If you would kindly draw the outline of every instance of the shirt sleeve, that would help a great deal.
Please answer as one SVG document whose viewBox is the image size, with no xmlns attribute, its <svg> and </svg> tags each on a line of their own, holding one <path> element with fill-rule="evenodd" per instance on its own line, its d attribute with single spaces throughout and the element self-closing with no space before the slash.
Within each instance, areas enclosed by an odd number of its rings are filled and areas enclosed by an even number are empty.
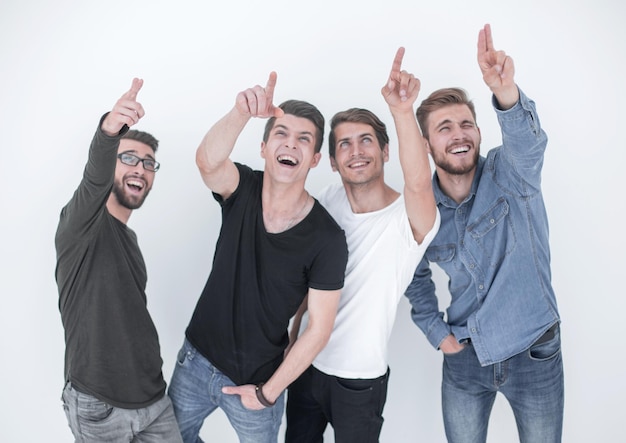
<svg viewBox="0 0 626 443">
<path fill-rule="evenodd" d="M 101 124 L 107 114 L 103 114 L 90 146 L 87 163 L 84 169 L 82 180 L 68 203 L 61 212 L 60 231 L 67 230 L 74 236 L 78 236 L 84 233 L 91 226 L 92 222 L 104 208 L 110 195 L 114 180 L 118 149 L 121 136 L 126 132 L 127 128 L 115 136 L 108 136 L 101 129 Z"/>
<path fill-rule="evenodd" d="M 520 99 L 516 105 L 505 111 L 498 109 L 494 99 L 493 103 L 502 132 L 502 161 L 508 163 L 519 181 L 511 180 L 511 176 L 503 177 L 499 181 L 503 182 L 508 179 L 518 193 L 522 195 L 529 195 L 540 188 L 541 180 L 541 173 L 545 150 L 547 146 L 547 135 L 541 126 L 535 103 L 520 90 Z"/>
<path fill-rule="evenodd" d="M 348 249 L 345 234 L 343 230 L 338 228 L 326 233 L 326 240 L 316 256 L 310 271 L 309 286 L 311 288 L 321 290 L 335 290 L 343 288 L 348 257 Z"/>
<path fill-rule="evenodd" d="M 421 261 L 416 270 L 412 281 L 405 292 L 405 295 L 408 299 L 411 305 L 411 316 L 413 321 L 422 331 L 433 347 L 438 348 L 443 339 L 450 334 L 450 328 L 443 319 L 443 313 L 439 311 L 438 302 L 435 291 L 435 286 L 432 280 L 432 272 L 428 260 L 424 257 Z"/>
</svg>

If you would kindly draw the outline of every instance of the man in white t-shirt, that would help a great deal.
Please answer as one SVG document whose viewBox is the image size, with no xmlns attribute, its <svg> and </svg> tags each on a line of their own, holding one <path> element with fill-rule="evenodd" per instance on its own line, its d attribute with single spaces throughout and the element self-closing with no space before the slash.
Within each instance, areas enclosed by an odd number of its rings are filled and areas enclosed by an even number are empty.
<svg viewBox="0 0 626 443">
<path fill-rule="evenodd" d="M 387 347 L 399 302 L 424 252 L 438 230 L 439 218 L 431 186 L 431 173 L 426 147 L 417 123 L 413 107 L 421 84 L 413 75 L 401 70 L 404 48 L 400 48 L 395 57 L 388 82 L 381 90 L 393 117 L 399 142 L 399 155 L 405 183 L 402 195 L 384 182 L 384 164 L 389 158 L 389 140 L 384 123 L 369 110 L 354 108 L 336 114 L 332 119 L 329 140 L 329 151 L 332 169 L 340 174 L 343 183 L 328 186 L 318 198 L 345 232 L 349 251 L 345 282 L 331 338 L 309 368 L 288 389 L 286 442 L 320 442 L 328 422 L 333 427 L 336 442 L 377 442 L 381 431 L 389 371 L 387 357 Z M 308 320 L 305 305 L 293 321 L 292 336 L 305 327 Z"/>
</svg>

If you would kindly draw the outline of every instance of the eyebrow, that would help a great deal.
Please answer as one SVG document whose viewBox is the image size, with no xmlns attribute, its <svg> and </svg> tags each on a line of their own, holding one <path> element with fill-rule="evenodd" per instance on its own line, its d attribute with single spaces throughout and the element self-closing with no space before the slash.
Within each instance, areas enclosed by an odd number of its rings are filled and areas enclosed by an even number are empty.
<svg viewBox="0 0 626 443">
<path fill-rule="evenodd" d="M 286 126 L 287 125 L 280 124 L 276 124 L 273 129 L 273 130 L 277 130 L 275 129 L 280 128 L 288 131 L 291 129 Z M 299 134 L 305 134 L 309 135 L 313 137 L 315 135 L 310 131 L 300 131 Z"/>
<path fill-rule="evenodd" d="M 439 123 L 435 126 L 435 129 L 437 129 L 444 125 L 453 123 L 454 122 L 450 119 L 446 119 Z M 464 119 L 459 123 L 462 125 L 466 123 L 470 123 L 475 126 L 475 122 L 470 119 Z"/>
<path fill-rule="evenodd" d="M 356 138 L 360 140 L 366 137 L 376 138 L 374 134 L 370 132 L 366 132 L 356 136 Z M 338 143 L 349 140 L 353 137 L 349 136 L 337 140 L 337 144 Z"/>
</svg>

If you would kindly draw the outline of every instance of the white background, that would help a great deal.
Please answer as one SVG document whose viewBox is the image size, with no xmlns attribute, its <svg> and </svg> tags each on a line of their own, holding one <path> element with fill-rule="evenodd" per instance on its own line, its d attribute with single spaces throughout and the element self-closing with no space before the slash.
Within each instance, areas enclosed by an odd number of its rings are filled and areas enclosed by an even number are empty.
<svg viewBox="0 0 626 443">
<path fill-rule="evenodd" d="M 4 0 L 0 5 L 0 223 L 1 236 L 0 307 L 0 442 L 72 441 L 61 406 L 64 343 L 54 278 L 55 256 L 53 240 L 59 213 L 80 180 L 90 141 L 99 119 L 129 87 L 134 75 L 146 80 L 139 97 L 147 112 L 137 128 L 153 133 L 161 142 L 158 158 L 163 165 L 147 203 L 128 222 L 137 233 L 149 269 L 148 304 L 160 335 L 167 382 L 186 326 L 209 271 L 220 220 L 219 208 L 202 183 L 194 162 L 194 152 L 205 131 L 232 106 L 237 92 L 258 83 L 264 85 L 270 70 L 277 70 L 276 103 L 292 97 L 313 102 L 328 119 L 336 112 L 354 106 L 369 108 L 387 122 L 393 140 L 386 180 L 399 190 L 401 184 L 393 124 L 380 93 L 397 47 L 406 46 L 405 68 L 422 79 L 422 99 L 436 88 L 461 85 L 475 101 L 483 137 L 483 153 L 500 142 L 499 130 L 475 59 L 478 29 L 491 22 L 496 46 L 515 58 L 517 83 L 537 104 L 542 123 L 549 136 L 543 186 L 551 224 L 553 282 L 561 310 L 566 383 L 564 442 L 615 441 L 623 439 L 624 399 L 623 339 L 625 243 L 622 194 L 625 160 L 625 5 L 607 0 L 502 2 L 489 0 L 430 2 L 412 0 L 358 1 L 248 1 L 210 2 L 143 0 L 76 1 Z M 381 442 L 444 442 L 439 393 L 441 358 L 410 320 L 408 302 L 402 301 L 391 343 L 391 378 Z M 509 405 L 499 397 L 490 422 L 489 443 L 518 441 Z M 233 158 L 261 168 L 259 148 L 264 121 L 254 121 L 245 129 Z M 207 420 L 201 434 L 206 441 L 231 443 L 237 439 L 220 411 Z M 328 164 L 326 137 L 322 163 L 309 174 L 308 188 L 314 195 L 326 183 L 339 180 Z M 446 282 L 437 276 L 444 304 Z"/>
</svg>

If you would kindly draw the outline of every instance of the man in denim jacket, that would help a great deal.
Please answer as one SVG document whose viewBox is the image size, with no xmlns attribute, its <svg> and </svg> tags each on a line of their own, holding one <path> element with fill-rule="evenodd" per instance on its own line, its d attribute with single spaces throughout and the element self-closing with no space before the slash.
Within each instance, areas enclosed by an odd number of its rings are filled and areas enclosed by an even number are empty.
<svg viewBox="0 0 626 443">
<path fill-rule="evenodd" d="M 551 281 L 548 222 L 541 190 L 541 172 L 547 138 L 540 126 L 534 103 L 523 94 L 514 81 L 513 60 L 503 52 L 493 48 L 490 26 L 486 25 L 478 35 L 478 62 L 485 82 L 493 94 L 493 103 L 502 132 L 503 145 L 489 151 L 485 157 L 479 155 L 480 135 L 473 106 L 462 89 L 450 88 L 436 91 L 423 101 L 416 113 L 436 168 L 433 187 L 441 218 L 440 230 L 428 248 L 406 293 L 412 305 L 412 317 L 433 346 L 444 352 L 442 390 L 442 405 L 446 434 L 449 442 L 486 442 L 489 417 L 497 392 L 501 392 L 511 404 L 522 442 L 557 442 L 561 440 L 564 388 L 559 329 L 560 320 Z M 436 262 L 448 275 L 451 300 L 446 319 L 439 309 L 429 265 Z"/>
</svg>

